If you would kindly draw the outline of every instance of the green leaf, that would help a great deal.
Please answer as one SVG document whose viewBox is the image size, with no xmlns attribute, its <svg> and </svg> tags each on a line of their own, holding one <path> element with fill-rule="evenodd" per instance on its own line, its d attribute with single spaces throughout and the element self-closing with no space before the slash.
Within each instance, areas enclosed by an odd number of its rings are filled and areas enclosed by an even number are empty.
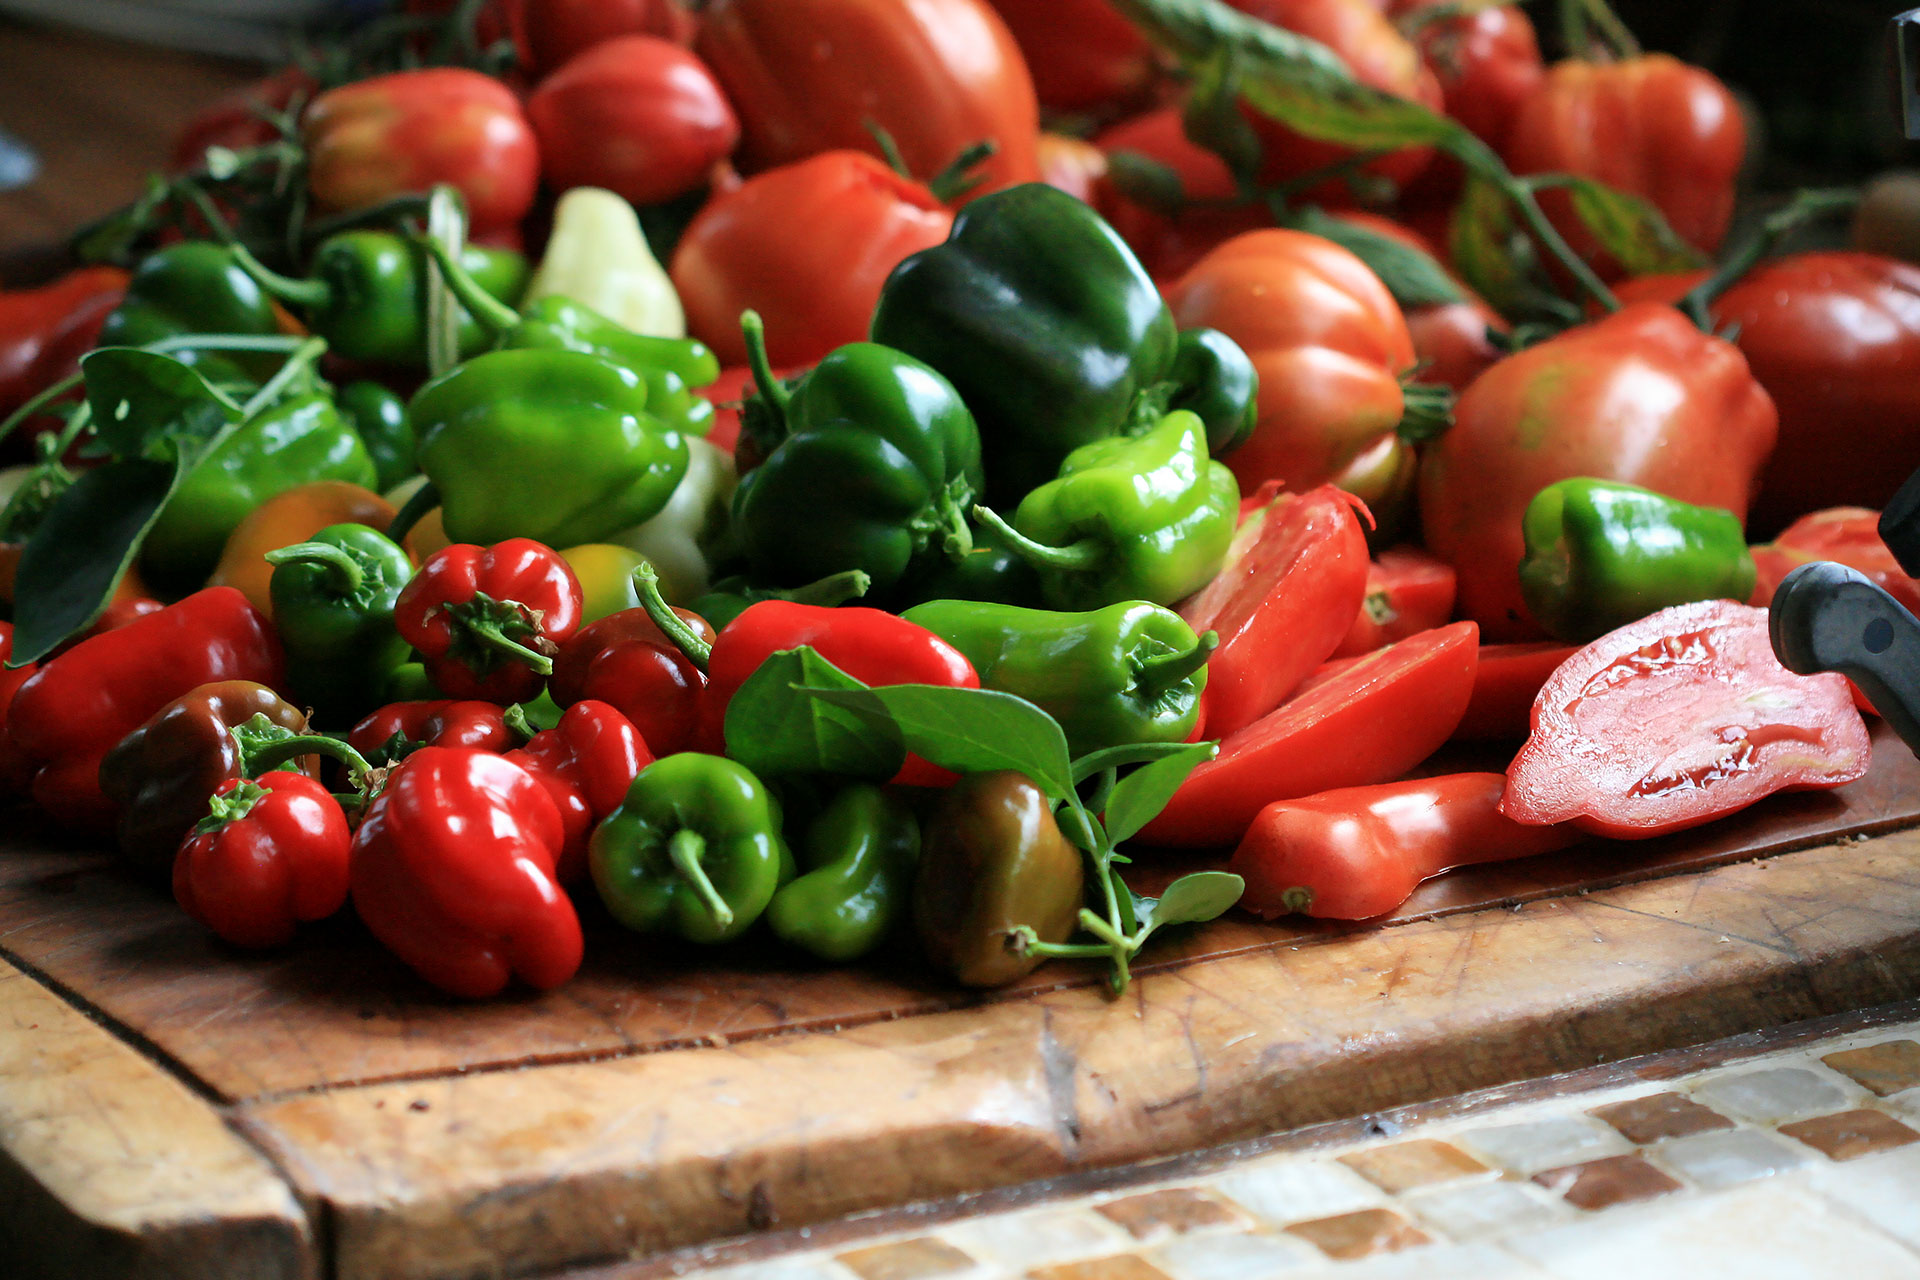
<svg viewBox="0 0 1920 1280">
<path fill-rule="evenodd" d="M 1512 207 L 1507 195 L 1492 183 L 1470 175 L 1452 221 L 1450 257 L 1465 282 L 1500 312 L 1511 314 L 1528 294 L 1529 285 L 1515 249 L 1516 229 Z"/>
<path fill-rule="evenodd" d="M 1167 886 L 1158 899 L 1141 899 L 1135 905 L 1144 928 L 1138 935 L 1141 941 L 1161 927 L 1189 923 L 1197 923 L 1215 919 L 1238 902 L 1244 891 L 1244 880 L 1239 875 L 1220 871 L 1201 871 L 1182 876 Z"/>
<path fill-rule="evenodd" d="M 53 501 L 24 549 L 17 571 L 14 604 L 15 631 L 10 666 L 37 660 L 94 621 L 138 551 L 141 541 L 192 464 L 184 453 L 169 461 L 135 458 L 112 461 L 84 473 Z"/>
<path fill-rule="evenodd" d="M 1632 275 L 1680 272 L 1707 265 L 1707 257 L 1680 238 L 1657 208 L 1648 200 L 1585 178 L 1555 175 L 1546 184 L 1535 180 L 1535 185 L 1550 185 L 1566 189 L 1573 211 L 1602 247 Z"/>
<path fill-rule="evenodd" d="M 1106 807 L 1104 824 L 1111 841 L 1117 844 L 1135 834 L 1157 815 L 1194 769 L 1217 754 L 1217 742 L 1203 742 L 1188 745 L 1181 751 L 1150 763 L 1120 780 L 1114 788 Z"/>
<path fill-rule="evenodd" d="M 1165 216 L 1177 215 L 1187 205 L 1187 198 L 1181 176 L 1172 167 L 1141 152 L 1127 149 L 1109 152 L 1107 177 L 1114 189 L 1131 201 Z"/>
<path fill-rule="evenodd" d="M 1237 102 L 1239 78 L 1235 70 L 1236 58 L 1231 45 L 1201 63 L 1182 115 L 1184 132 L 1195 143 L 1219 156 L 1244 189 L 1255 181 L 1262 166 L 1263 150 L 1261 141 Z"/>
<path fill-rule="evenodd" d="M 1403 308 L 1461 303 L 1466 299 L 1446 270 L 1429 254 L 1420 249 L 1343 218 L 1328 214 L 1310 205 L 1298 210 L 1287 220 L 1293 228 L 1329 239 L 1357 255 L 1382 281 Z"/>
<path fill-rule="evenodd" d="M 185 451 L 195 461 L 213 438 L 239 418 L 239 408 L 214 388 L 191 366 L 172 357 L 134 348 L 110 347 L 89 352 L 81 361 L 94 428 L 102 441 L 119 457 L 166 461 Z"/>
<path fill-rule="evenodd" d="M 804 692 L 849 710 L 874 726 L 893 725 L 905 747 L 939 766 L 961 774 L 1011 769 L 1025 775 L 1055 800 L 1065 799 L 1073 789 L 1072 772 L 1064 733 L 1051 716 L 1031 703 L 1009 693 L 919 684 L 907 684 L 856 690 L 809 687 Z"/>
<path fill-rule="evenodd" d="M 1134 764 L 1146 763 L 1188 751 L 1193 744 L 1180 742 L 1149 742 L 1122 745 L 1095 750 L 1073 762 L 1074 781 L 1077 785 L 1106 770 Z"/>
<path fill-rule="evenodd" d="M 729 703 L 723 727 L 728 755 L 766 779 L 795 774 L 832 774 L 883 781 L 898 772 L 905 755 L 898 733 L 874 724 L 850 709 L 811 695 L 807 690 L 865 691 L 866 686 L 825 659 L 809 646 L 774 653 L 744 682 Z"/>
</svg>

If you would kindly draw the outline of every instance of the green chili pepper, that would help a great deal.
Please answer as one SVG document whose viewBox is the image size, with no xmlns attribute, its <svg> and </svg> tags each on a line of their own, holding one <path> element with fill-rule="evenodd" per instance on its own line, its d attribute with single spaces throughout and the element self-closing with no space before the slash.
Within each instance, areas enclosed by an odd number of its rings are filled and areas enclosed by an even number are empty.
<svg viewBox="0 0 1920 1280">
<path fill-rule="evenodd" d="M 976 507 L 976 517 L 1002 534 L 1011 550 L 1029 560 L 1038 572 L 1045 603 L 1059 609 L 1095 609 L 1127 599 L 1168 605 L 1203 587 L 1221 567 L 1234 530 L 1239 497 L 1236 480 L 1224 465 L 1208 459 L 1202 421 L 1189 411 L 1174 411 L 1145 435 L 1097 441 L 1074 451 L 1062 464 L 1059 477 L 1027 494 L 1010 525 L 988 508 Z"/>
<path fill-rule="evenodd" d="M 233 529 L 261 503 L 291 488 L 320 480 L 339 480 L 370 488 L 375 482 L 375 469 L 363 442 L 324 392 L 291 395 L 256 413 L 229 438 L 194 467 L 168 501 L 145 540 L 141 564 L 154 582 L 169 589 L 192 589 L 213 570 Z"/>
<path fill-rule="evenodd" d="M 591 837 L 589 862 L 596 889 L 613 916 L 628 928 L 643 932 L 670 930 L 691 942 L 714 943 L 737 937 L 755 922 L 793 871 L 793 858 L 781 836 L 779 808 L 760 781 L 743 766 L 719 756 L 682 752 L 657 760 L 638 773 L 621 805 L 602 822 Z"/>
<path fill-rule="evenodd" d="M 529 537 L 555 548 L 599 541 L 652 517 L 665 507 L 688 468 L 689 454 L 685 437 L 650 412 L 648 386 L 636 372 L 595 356 L 568 350 L 501 350 L 474 357 L 423 385 L 409 406 L 419 465 L 433 483 L 403 510 L 397 530 L 437 492 L 447 536 L 455 542 L 489 544 L 511 537 Z"/>
<path fill-rule="evenodd" d="M 1205 425 L 1210 456 L 1219 457 L 1245 441 L 1257 422 L 1258 373 L 1251 359 L 1239 344 L 1219 330 L 1203 328 L 1182 331 L 1178 336 L 1172 367 L 1159 395 L 1145 397 L 1146 407 L 1163 412 L 1181 408 L 1196 413 Z M 1146 424 L 1150 426 L 1159 419 L 1156 412 Z M 1150 403 L 1164 398 L 1164 407 Z"/>
<path fill-rule="evenodd" d="M 858 783 L 839 792 L 808 825 L 798 855 L 806 871 L 776 893 L 765 913 L 771 930 L 780 938 L 826 960 L 843 962 L 867 953 L 880 944 L 907 909 L 920 845 L 920 830 L 910 805 L 875 786 Z"/>
<path fill-rule="evenodd" d="M 382 384 L 369 380 L 357 380 L 340 387 L 335 394 L 336 406 L 360 436 L 375 467 L 377 489 L 384 493 L 418 471 L 414 457 L 415 445 L 404 399 Z"/>
<path fill-rule="evenodd" d="M 1138 600 L 1082 613 L 1048 612 L 1009 605 L 949 600 L 917 605 L 901 615 L 945 639 L 969 659 L 985 688 L 1016 694 L 1051 714 L 1065 731 L 1070 752 L 1075 758 L 1105 747 L 1146 742 L 1178 742 L 1190 737 L 1198 721 L 1200 692 L 1206 687 L 1206 661 L 1218 643 L 1214 632 L 1199 636 L 1173 611 Z"/>
<path fill-rule="evenodd" d="M 270 581 L 275 626 L 287 655 L 290 690 L 326 725 L 350 725 L 385 700 L 385 692 L 412 650 L 393 625 L 393 607 L 402 589 L 413 575 L 413 566 L 404 549 L 364 524 L 344 523 L 322 528 L 307 541 L 267 552 L 265 559 L 275 566 Z"/>
<path fill-rule="evenodd" d="M 242 267 L 230 249 L 210 241 L 188 240 L 159 249 L 137 264 L 123 299 L 102 325 L 97 346 L 141 346 L 166 338 L 189 334 L 275 335 L 282 331 L 270 299 Z M 228 354 L 183 350 L 172 354 L 213 382 L 259 381 L 270 375 L 283 357 L 271 354 Z"/>
<path fill-rule="evenodd" d="M 1545 487 L 1532 499 L 1521 521 L 1526 550 L 1519 571 L 1523 600 L 1535 619 L 1558 639 L 1581 644 L 1668 606 L 1723 597 L 1744 602 L 1752 593 L 1757 573 L 1739 518 L 1728 510 L 1693 505 L 1644 488 L 1609 480 L 1575 477 Z"/>
<path fill-rule="evenodd" d="M 308 279 L 291 278 L 267 269 L 243 249 L 235 249 L 236 260 L 268 293 L 301 311 L 309 329 L 327 340 L 333 353 L 353 360 L 425 369 L 427 312 L 426 255 L 408 237 L 388 231 L 352 230 L 329 237 L 315 249 Z M 468 245 L 461 250 L 460 262 L 467 277 L 494 297 L 511 303 L 525 287 L 530 269 L 524 257 L 512 251 Z M 463 356 L 486 347 L 490 334 L 463 309 L 459 313 L 458 347 Z"/>
</svg>

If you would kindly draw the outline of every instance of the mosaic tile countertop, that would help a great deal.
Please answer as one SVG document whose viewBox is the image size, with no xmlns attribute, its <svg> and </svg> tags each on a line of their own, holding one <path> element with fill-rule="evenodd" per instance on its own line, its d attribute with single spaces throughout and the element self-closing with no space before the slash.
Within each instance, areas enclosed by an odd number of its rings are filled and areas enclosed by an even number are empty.
<svg viewBox="0 0 1920 1280">
<path fill-rule="evenodd" d="M 1920 1007 L 1904 1007 L 1736 1040 L 1304 1132 L 1115 1178 L 1102 1190 L 1057 1193 L 1039 1202 L 933 1206 L 912 1226 L 890 1217 L 789 1236 L 772 1255 L 714 1266 L 712 1252 L 590 1273 L 594 1280 L 683 1275 L 709 1280 L 1251 1280 L 1271 1276 L 1352 1280 L 1604 1280 L 1714 1277 L 1920 1280 Z"/>
</svg>

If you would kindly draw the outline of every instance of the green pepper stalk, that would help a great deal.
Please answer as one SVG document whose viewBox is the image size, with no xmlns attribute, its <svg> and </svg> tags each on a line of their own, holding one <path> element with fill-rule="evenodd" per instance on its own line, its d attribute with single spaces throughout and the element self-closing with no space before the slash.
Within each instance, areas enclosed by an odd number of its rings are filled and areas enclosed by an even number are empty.
<svg viewBox="0 0 1920 1280">
<path fill-rule="evenodd" d="M 777 891 L 765 912 L 770 928 L 778 937 L 827 961 L 845 962 L 875 949 L 905 915 L 921 844 L 920 828 L 911 807 L 903 800 L 873 785 L 857 784 L 840 791 L 808 825 L 797 856 L 806 871 Z"/>
<path fill-rule="evenodd" d="M 1744 601 L 1752 594 L 1757 572 L 1738 517 L 1728 510 L 1693 505 L 1638 486 L 1578 476 L 1544 487 L 1530 503 L 1521 521 L 1526 550 L 1519 569 L 1522 596 L 1533 617 L 1554 636 L 1572 643 L 1583 643 L 1671 605 L 1723 598 Z"/>
<path fill-rule="evenodd" d="M 1061 465 L 1059 477 L 1026 495 L 1011 525 L 986 506 L 975 507 L 975 518 L 998 532 L 1010 549 L 1035 565 L 1045 602 L 1057 609 L 1094 609 L 1128 599 L 1170 605 L 1204 586 L 1219 570 L 1232 537 L 1239 500 L 1237 483 L 1227 467 L 1208 458 L 1203 422 L 1191 411 L 1177 410 L 1144 435 L 1100 440 L 1075 450 Z"/>
<path fill-rule="evenodd" d="M 745 577 L 733 576 L 714 583 L 711 590 L 693 600 L 687 607 L 718 631 L 753 604 L 766 600 L 782 600 L 800 604 L 835 607 L 866 596 L 871 584 L 869 575 L 858 569 L 834 574 L 794 588 L 770 588 L 752 584 Z"/>
<path fill-rule="evenodd" d="M 404 549 L 367 526 L 349 523 L 327 526 L 305 542 L 267 552 L 266 560 L 275 567 L 269 584 L 276 626 L 288 657 L 288 677 L 293 693 L 315 709 L 316 717 L 328 724 L 352 724 L 379 704 L 394 672 L 406 662 L 411 648 L 393 627 L 393 608 L 401 590 L 414 573 Z"/>
</svg>

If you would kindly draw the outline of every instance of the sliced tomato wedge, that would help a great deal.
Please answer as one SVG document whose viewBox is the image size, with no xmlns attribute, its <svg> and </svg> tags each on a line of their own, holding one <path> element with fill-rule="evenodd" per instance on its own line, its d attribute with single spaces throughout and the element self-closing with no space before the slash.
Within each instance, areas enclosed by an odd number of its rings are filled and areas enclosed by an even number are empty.
<svg viewBox="0 0 1920 1280">
<path fill-rule="evenodd" d="M 1472 689 L 1478 645 L 1477 624 L 1462 622 L 1424 632 L 1374 652 L 1323 668 L 1316 681 L 1281 707 L 1221 741 L 1218 757 L 1196 768 L 1140 837 L 1145 843 L 1181 847 L 1228 845 L 1238 842 L 1266 804 L 1327 790 L 1389 781 L 1420 763 L 1448 738 L 1465 707 Z"/>
<path fill-rule="evenodd" d="M 1480 647 L 1474 690 L 1453 737 L 1462 741 L 1519 741 L 1530 732 L 1532 708 L 1536 697 L 1557 668 L 1577 651 L 1579 647 L 1551 640 L 1485 644 Z"/>
<path fill-rule="evenodd" d="M 1181 616 L 1198 632 L 1216 630 L 1220 643 L 1208 664 L 1208 683 L 1202 696 L 1205 733 L 1214 737 L 1232 734 L 1277 707 L 1338 645 L 1364 599 L 1369 562 L 1362 519 L 1367 518 L 1364 503 L 1329 484 L 1302 494 L 1282 492 L 1239 524 L 1222 568 L 1212 582 L 1180 607 Z"/>
<path fill-rule="evenodd" d="M 1836 561 L 1862 572 L 1911 611 L 1920 612 L 1920 584 L 1904 572 L 1878 533 L 1879 512 L 1868 508 L 1840 507 L 1817 511 L 1800 518 L 1767 543 L 1752 547 L 1757 570 L 1755 590 L 1748 603 L 1766 606 L 1785 576 L 1801 564 L 1819 560 Z"/>
<path fill-rule="evenodd" d="M 1697 825 L 1733 813 L 1778 790 L 1837 787 L 1864 774 L 1870 759 L 1869 735 L 1842 675 L 1799 676 L 1780 666 L 1769 644 L 1766 610 L 1728 601 L 1707 601 L 1665 609 L 1608 634 L 1579 650 L 1558 668 L 1533 703 L 1531 735 L 1509 769 L 1502 810 L 1519 822 L 1571 822 L 1592 833 L 1624 838 L 1649 837 Z"/>
<path fill-rule="evenodd" d="M 1452 566 L 1423 549 L 1411 546 L 1394 546 L 1381 551 L 1369 567 L 1361 608 L 1332 656 L 1337 657 L 1362 654 L 1446 623 L 1451 615 L 1456 592 L 1456 575 Z"/>
</svg>

